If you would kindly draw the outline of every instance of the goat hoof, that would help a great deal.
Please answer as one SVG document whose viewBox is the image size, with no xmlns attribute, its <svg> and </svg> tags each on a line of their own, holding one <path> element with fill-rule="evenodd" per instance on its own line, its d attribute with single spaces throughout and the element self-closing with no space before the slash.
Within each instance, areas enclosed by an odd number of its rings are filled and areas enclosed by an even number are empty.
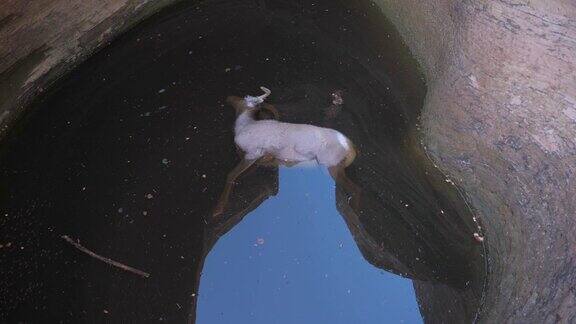
<svg viewBox="0 0 576 324">
<path fill-rule="evenodd" d="M 352 197 L 349 202 L 349 203 L 352 208 L 352 209 L 357 210 L 360 208 L 360 197 Z"/>
</svg>

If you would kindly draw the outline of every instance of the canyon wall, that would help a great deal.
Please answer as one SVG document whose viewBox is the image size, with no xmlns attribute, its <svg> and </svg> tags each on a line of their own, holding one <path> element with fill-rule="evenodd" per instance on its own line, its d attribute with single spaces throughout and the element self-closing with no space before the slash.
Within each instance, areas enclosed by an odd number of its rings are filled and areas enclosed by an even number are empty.
<svg viewBox="0 0 576 324">
<path fill-rule="evenodd" d="M 576 278 L 576 236 L 574 231 L 576 203 L 576 33 L 576 3 L 569 1 L 394 1 L 378 0 L 378 4 L 396 26 L 421 64 L 427 79 L 428 92 L 422 118 L 423 140 L 425 148 L 439 166 L 464 189 L 486 228 L 491 265 L 488 293 L 482 316 L 485 322 L 527 322 L 540 323 L 576 321 L 576 294 L 573 283 Z"/>
</svg>

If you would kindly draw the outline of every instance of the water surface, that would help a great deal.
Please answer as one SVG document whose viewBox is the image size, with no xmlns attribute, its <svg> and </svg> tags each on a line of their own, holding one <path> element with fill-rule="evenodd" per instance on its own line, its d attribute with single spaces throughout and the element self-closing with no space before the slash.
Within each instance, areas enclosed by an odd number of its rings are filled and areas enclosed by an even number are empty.
<svg viewBox="0 0 576 324">
<path fill-rule="evenodd" d="M 336 208 L 335 184 L 325 169 L 318 168 L 292 169 L 280 168 L 279 194 L 269 199 L 248 215 L 216 244 L 207 257 L 200 282 L 197 323 L 422 323 L 412 281 L 377 268 L 365 261 L 344 221 Z"/>
<path fill-rule="evenodd" d="M 266 321 L 297 319 L 315 324 L 320 316 L 328 322 L 419 322 L 473 322 L 481 303 L 485 272 L 484 247 L 472 238 L 478 227 L 466 205 L 450 182 L 420 156 L 414 134 L 426 90 L 416 64 L 391 25 L 370 1 L 220 1 L 183 4 L 153 17 L 96 54 L 40 98 L 0 147 L 0 262 L 3 274 L 0 284 L 0 319 L 4 322 L 194 322 L 198 313 L 200 323 L 251 318 Z M 214 223 L 207 219 L 226 180 L 226 175 L 240 161 L 233 142 L 234 111 L 223 103 L 226 96 L 253 93 L 263 84 L 273 90 L 269 101 L 276 105 L 282 120 L 334 127 L 351 138 L 361 152 L 346 172 L 364 191 L 358 208 L 349 207 L 347 194 L 321 172 L 259 167 L 247 171 L 238 181 L 223 221 Z M 79 252 L 60 238 L 69 235 L 97 253 L 151 273 L 147 279 L 114 268 Z M 324 118 L 333 90 L 343 90 L 344 105 L 336 117 Z"/>
</svg>

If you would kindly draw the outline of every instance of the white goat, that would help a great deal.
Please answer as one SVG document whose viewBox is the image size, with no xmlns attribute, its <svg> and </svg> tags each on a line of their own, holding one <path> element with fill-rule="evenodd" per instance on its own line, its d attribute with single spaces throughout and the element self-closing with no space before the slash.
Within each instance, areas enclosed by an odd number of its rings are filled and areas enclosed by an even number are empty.
<svg viewBox="0 0 576 324">
<path fill-rule="evenodd" d="M 258 105 L 262 104 L 277 115 L 274 107 L 263 102 L 272 92 L 265 87 L 261 87 L 265 94 L 256 97 L 248 96 L 244 98 L 229 96 L 226 101 L 236 109 L 237 118 L 235 124 L 235 142 L 244 155 L 242 161 L 228 174 L 227 183 L 212 215 L 217 216 L 223 212 L 236 178 L 255 163 L 292 166 L 306 162 L 314 162 L 327 167 L 335 181 L 344 185 L 352 194 L 352 203 L 357 204 L 359 188 L 347 178 L 344 171 L 355 159 L 357 152 L 353 143 L 341 133 L 333 129 L 304 124 L 287 123 L 274 120 L 255 120 L 254 115 L 258 109 Z"/>
</svg>

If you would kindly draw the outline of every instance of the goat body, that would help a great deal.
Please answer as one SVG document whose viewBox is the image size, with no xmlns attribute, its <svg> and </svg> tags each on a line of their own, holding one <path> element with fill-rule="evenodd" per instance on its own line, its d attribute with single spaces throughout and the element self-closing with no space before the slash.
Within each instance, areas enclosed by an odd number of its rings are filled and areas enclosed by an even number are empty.
<svg viewBox="0 0 576 324">
<path fill-rule="evenodd" d="M 264 156 L 272 156 L 281 163 L 288 164 L 295 164 L 310 161 L 315 161 L 319 164 L 329 167 L 335 166 L 343 162 L 347 166 L 354 160 L 355 150 L 351 141 L 341 133 L 335 130 L 306 124 L 296 124 L 281 122 L 274 120 L 254 120 L 252 111 L 245 111 L 238 117 L 235 127 L 235 142 L 245 154 L 244 158 L 250 160 L 256 160 Z"/>
<path fill-rule="evenodd" d="M 213 213 L 213 217 L 220 215 L 224 210 L 236 178 L 255 163 L 263 164 L 269 162 L 291 166 L 308 162 L 314 162 L 327 167 L 332 177 L 353 193 L 353 204 L 357 205 L 360 189 L 351 181 L 346 176 L 344 169 L 352 163 L 356 156 L 356 150 L 352 142 L 341 133 L 333 129 L 304 124 L 299 124 L 280 122 L 276 120 L 256 120 L 254 116 L 260 103 L 277 115 L 275 108 L 262 102 L 270 94 L 270 90 L 262 87 L 265 94 L 257 97 L 249 96 L 242 98 L 234 96 L 227 97 L 227 101 L 236 109 L 237 117 L 234 128 L 236 145 L 243 151 L 244 156 L 240 163 L 228 174 L 226 186 L 220 197 Z"/>
</svg>

